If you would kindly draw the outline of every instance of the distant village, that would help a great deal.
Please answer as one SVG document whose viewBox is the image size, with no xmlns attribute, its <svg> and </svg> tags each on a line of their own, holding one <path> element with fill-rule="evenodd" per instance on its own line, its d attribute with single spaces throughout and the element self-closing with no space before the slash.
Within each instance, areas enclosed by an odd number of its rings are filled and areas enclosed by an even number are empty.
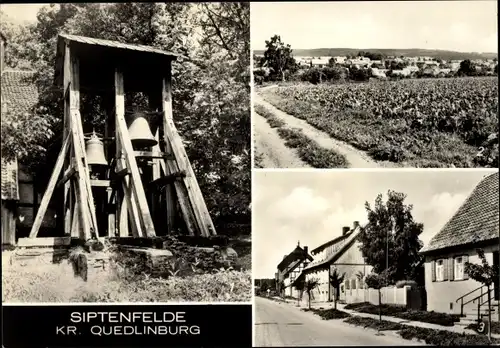
<svg viewBox="0 0 500 348">
<path fill-rule="evenodd" d="M 406 56 L 383 56 L 379 54 L 366 52 L 366 56 L 361 52 L 356 56 L 324 56 L 318 57 L 294 56 L 298 70 L 307 70 L 313 68 L 321 69 L 331 67 L 339 67 L 344 68 L 346 72 L 354 70 L 365 71 L 368 77 L 384 79 L 390 77 L 453 77 L 457 75 L 460 69 L 463 60 L 445 60 L 437 58 L 425 56 L 412 57 Z M 473 71 L 473 75 L 488 76 L 492 76 L 497 74 L 497 58 L 492 59 L 484 59 L 470 60 L 470 66 Z M 266 63 L 263 55 L 255 55 L 258 69 L 266 69 Z"/>
</svg>

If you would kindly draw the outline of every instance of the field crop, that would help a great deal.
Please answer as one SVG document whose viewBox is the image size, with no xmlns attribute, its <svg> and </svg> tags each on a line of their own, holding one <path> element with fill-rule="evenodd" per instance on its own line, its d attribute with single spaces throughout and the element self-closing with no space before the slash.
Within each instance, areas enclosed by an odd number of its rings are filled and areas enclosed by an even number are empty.
<svg viewBox="0 0 500 348">
<path fill-rule="evenodd" d="M 307 121 L 312 125 L 338 139 L 345 141 L 362 150 L 367 151 L 374 159 L 398 162 L 402 165 L 420 167 L 475 167 L 474 158 L 480 145 L 492 134 L 498 133 L 498 81 L 496 77 L 475 77 L 473 78 L 423 79 L 363 83 L 287 86 L 267 90 L 262 94 L 266 100 L 285 112 Z M 498 166 L 498 146 L 491 153 L 490 162 L 485 161 L 478 166 Z"/>
</svg>

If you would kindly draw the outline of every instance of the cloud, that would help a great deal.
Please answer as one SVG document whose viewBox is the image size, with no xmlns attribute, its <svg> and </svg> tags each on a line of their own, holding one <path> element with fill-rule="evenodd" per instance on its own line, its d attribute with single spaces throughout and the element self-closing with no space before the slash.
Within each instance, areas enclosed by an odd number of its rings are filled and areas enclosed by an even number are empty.
<svg viewBox="0 0 500 348">
<path fill-rule="evenodd" d="M 467 194 L 463 193 L 458 193 L 454 194 L 447 192 L 441 192 L 443 193 L 436 194 L 431 197 L 428 204 L 423 210 L 424 219 L 427 221 L 424 227 L 424 231 L 420 237 L 420 238 L 426 245 L 434 235 L 440 231 L 456 212 L 463 203 L 467 197 Z"/>
<path fill-rule="evenodd" d="M 296 187 L 288 195 L 274 203 L 270 208 L 271 211 L 276 218 L 282 220 L 294 221 L 297 220 L 313 218 L 323 214 L 330 208 L 330 201 L 318 195 L 316 195 L 312 189 L 305 187 Z"/>
</svg>

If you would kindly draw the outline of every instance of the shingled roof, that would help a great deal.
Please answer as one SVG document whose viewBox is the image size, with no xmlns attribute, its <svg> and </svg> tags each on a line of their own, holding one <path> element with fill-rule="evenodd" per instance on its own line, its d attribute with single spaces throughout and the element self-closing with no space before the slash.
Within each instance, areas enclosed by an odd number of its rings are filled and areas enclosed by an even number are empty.
<svg viewBox="0 0 500 348">
<path fill-rule="evenodd" d="M 2 72 L 1 77 L 1 95 L 2 113 L 7 110 L 20 114 L 29 113 L 38 101 L 38 92 L 36 87 L 32 80 L 34 72 L 30 71 L 7 70 Z M 16 160 L 7 163 L 2 157 L 1 176 L 1 200 L 19 200 L 18 183 L 18 168 Z"/>
<path fill-rule="evenodd" d="M 421 253 L 426 253 L 446 248 L 478 243 L 497 239 L 499 235 L 499 175 L 497 171 L 496 173 L 486 176 L 475 188 L 455 214 L 446 224 L 431 240 L 427 246 L 422 249 Z"/>
<path fill-rule="evenodd" d="M 285 256 L 278 266 L 278 271 L 282 271 L 292 263 L 298 260 L 304 260 L 308 259 L 309 261 L 313 261 L 313 257 L 302 248 L 298 245 L 297 245 L 295 249 L 289 254 Z"/>
</svg>

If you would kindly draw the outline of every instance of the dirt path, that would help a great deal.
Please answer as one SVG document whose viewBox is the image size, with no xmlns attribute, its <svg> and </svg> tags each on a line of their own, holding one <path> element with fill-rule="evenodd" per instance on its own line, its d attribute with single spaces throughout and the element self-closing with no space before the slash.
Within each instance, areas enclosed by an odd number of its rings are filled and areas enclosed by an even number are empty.
<svg viewBox="0 0 500 348">
<path fill-rule="evenodd" d="M 254 113 L 253 119 L 254 127 L 254 133 L 256 148 L 256 156 L 260 156 L 260 163 L 263 168 L 304 168 L 309 167 L 306 163 L 302 161 L 294 151 L 286 146 L 275 129 L 271 128 L 266 119 L 258 114 Z"/>
<path fill-rule="evenodd" d="M 332 138 L 326 133 L 317 129 L 305 121 L 288 114 L 278 109 L 266 101 L 257 93 L 254 94 L 254 103 L 261 105 L 267 108 L 291 127 L 301 129 L 308 138 L 313 139 L 323 148 L 334 150 L 334 151 L 345 156 L 349 164 L 349 168 L 367 168 L 390 167 L 394 166 L 393 164 L 384 162 L 377 162 L 370 158 L 365 152 L 361 151 L 346 143 Z"/>
</svg>

